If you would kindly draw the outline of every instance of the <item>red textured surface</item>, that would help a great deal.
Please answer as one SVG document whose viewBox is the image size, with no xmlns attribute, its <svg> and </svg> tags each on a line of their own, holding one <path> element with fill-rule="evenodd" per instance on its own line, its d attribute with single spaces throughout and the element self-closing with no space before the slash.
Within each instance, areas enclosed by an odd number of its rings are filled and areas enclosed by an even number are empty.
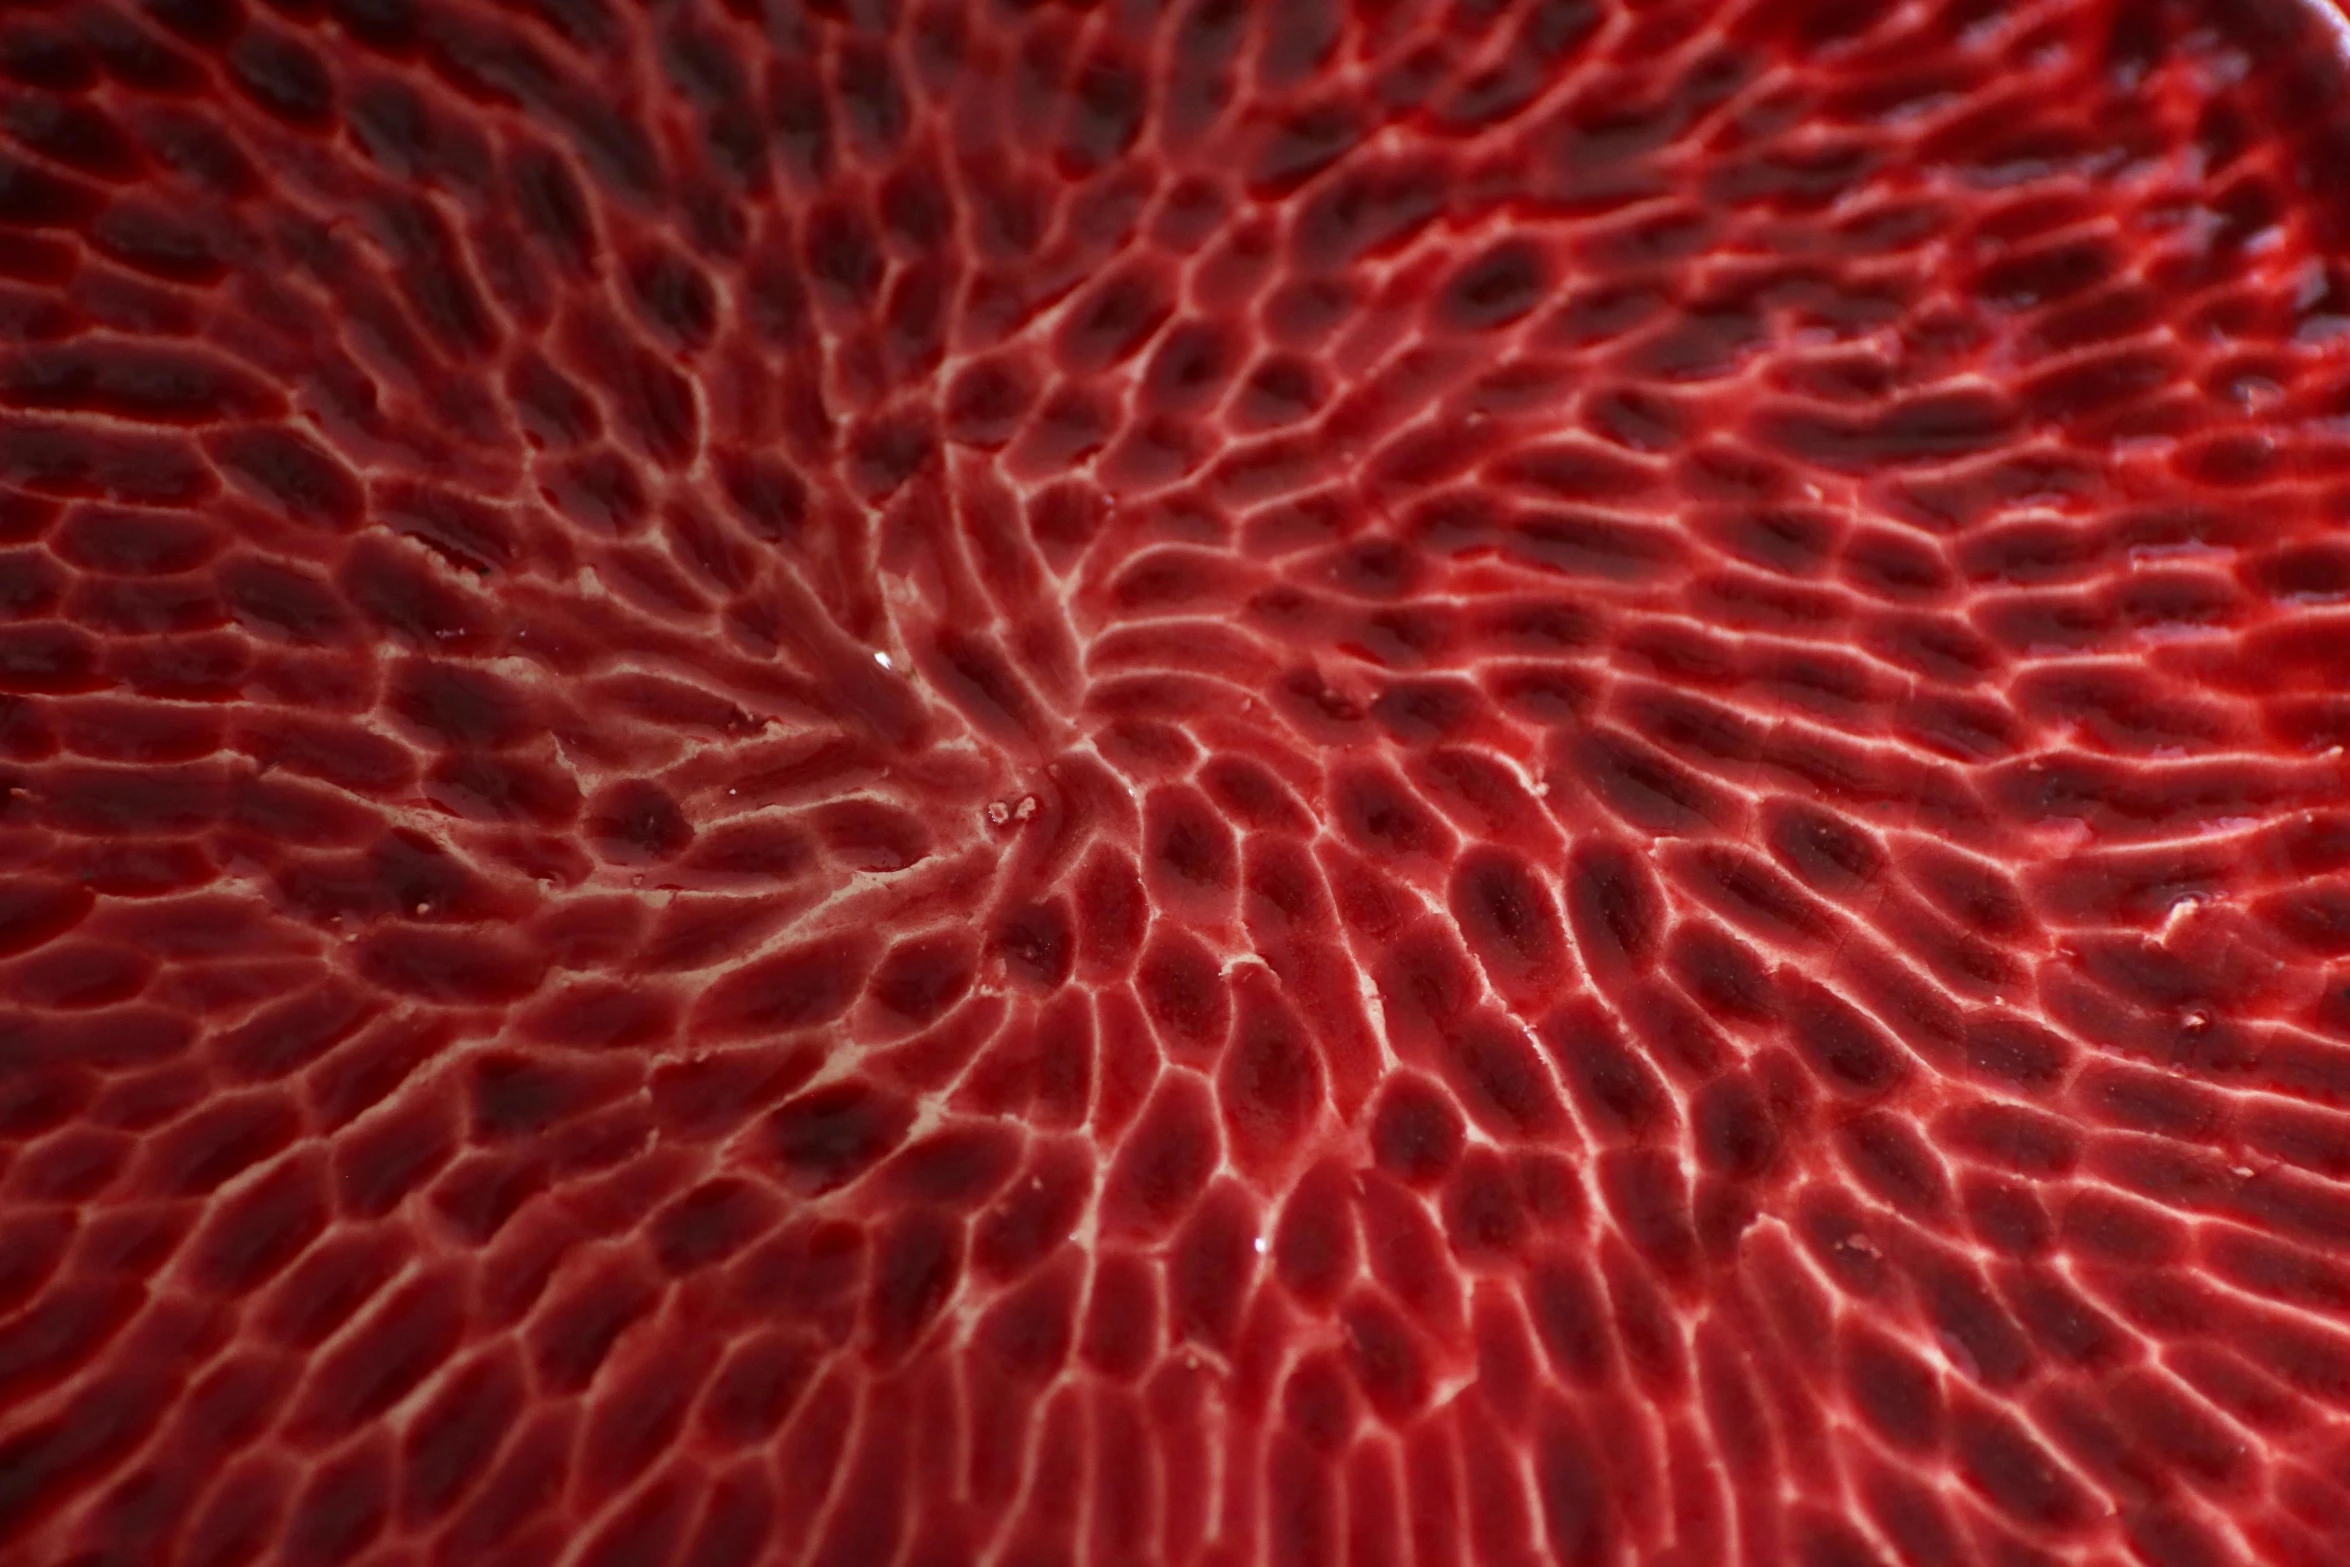
<svg viewBox="0 0 2350 1567">
<path fill-rule="evenodd" d="M 0 16 L 0 1551 L 9 1567 L 1236 1564 L 1276 1567 L 2342 1567 L 2350 1552 L 2350 98 L 2317 10 L 2231 0 L 1145 4 L 548 0 L 60 0 Z"/>
</svg>

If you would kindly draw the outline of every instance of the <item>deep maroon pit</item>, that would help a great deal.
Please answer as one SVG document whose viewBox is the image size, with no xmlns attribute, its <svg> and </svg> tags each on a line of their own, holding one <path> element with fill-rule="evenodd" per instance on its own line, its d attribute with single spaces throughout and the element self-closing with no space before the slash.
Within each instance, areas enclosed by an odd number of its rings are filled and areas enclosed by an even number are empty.
<svg viewBox="0 0 2350 1567">
<path fill-rule="evenodd" d="M 0 22 L 0 1561 L 25 1567 L 766 1567 L 1180 1567 L 2342 1567 L 2350 1538 L 2350 109 L 2332 14 L 2271 0 L 1263 3 L 697 0 L 55 0 Z"/>
</svg>

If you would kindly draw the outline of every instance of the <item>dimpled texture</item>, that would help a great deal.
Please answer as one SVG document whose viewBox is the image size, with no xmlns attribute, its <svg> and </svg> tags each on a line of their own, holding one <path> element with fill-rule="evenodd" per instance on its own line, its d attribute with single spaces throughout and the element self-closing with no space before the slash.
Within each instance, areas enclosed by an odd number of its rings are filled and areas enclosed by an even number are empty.
<svg viewBox="0 0 2350 1567">
<path fill-rule="evenodd" d="M 22 1567 L 533 1566 L 2333 1567 L 2350 1558 L 2350 122 L 2333 15 L 2272 0 L 1100 0 L 49 0 L 0 15 L 0 1549 Z"/>
</svg>

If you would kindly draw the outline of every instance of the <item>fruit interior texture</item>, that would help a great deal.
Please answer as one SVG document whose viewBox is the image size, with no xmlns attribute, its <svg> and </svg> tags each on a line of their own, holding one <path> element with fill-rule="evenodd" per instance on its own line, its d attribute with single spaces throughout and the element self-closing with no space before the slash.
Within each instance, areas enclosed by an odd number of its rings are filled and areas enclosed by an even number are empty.
<svg viewBox="0 0 2350 1567">
<path fill-rule="evenodd" d="M 2350 1540 L 2350 111 L 2332 13 L 2265 0 L 1359 0 L 1012 5 L 999 0 L 60 0 L 0 16 L 0 1560 L 23 1567 L 954 1567 L 2342 1567 Z"/>
</svg>

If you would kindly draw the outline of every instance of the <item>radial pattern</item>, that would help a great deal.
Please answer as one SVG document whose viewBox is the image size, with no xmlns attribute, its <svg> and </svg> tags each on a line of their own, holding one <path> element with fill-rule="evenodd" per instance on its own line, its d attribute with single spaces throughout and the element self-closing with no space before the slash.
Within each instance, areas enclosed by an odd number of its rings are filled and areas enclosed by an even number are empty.
<svg viewBox="0 0 2350 1567">
<path fill-rule="evenodd" d="M 998 0 L 64 0 L 0 16 L 0 1559 L 30 1567 L 953 1567 L 2340 1567 L 2350 1552 L 2350 116 L 2332 14 L 2270 0 L 1197 0 L 1018 6 Z"/>
</svg>

